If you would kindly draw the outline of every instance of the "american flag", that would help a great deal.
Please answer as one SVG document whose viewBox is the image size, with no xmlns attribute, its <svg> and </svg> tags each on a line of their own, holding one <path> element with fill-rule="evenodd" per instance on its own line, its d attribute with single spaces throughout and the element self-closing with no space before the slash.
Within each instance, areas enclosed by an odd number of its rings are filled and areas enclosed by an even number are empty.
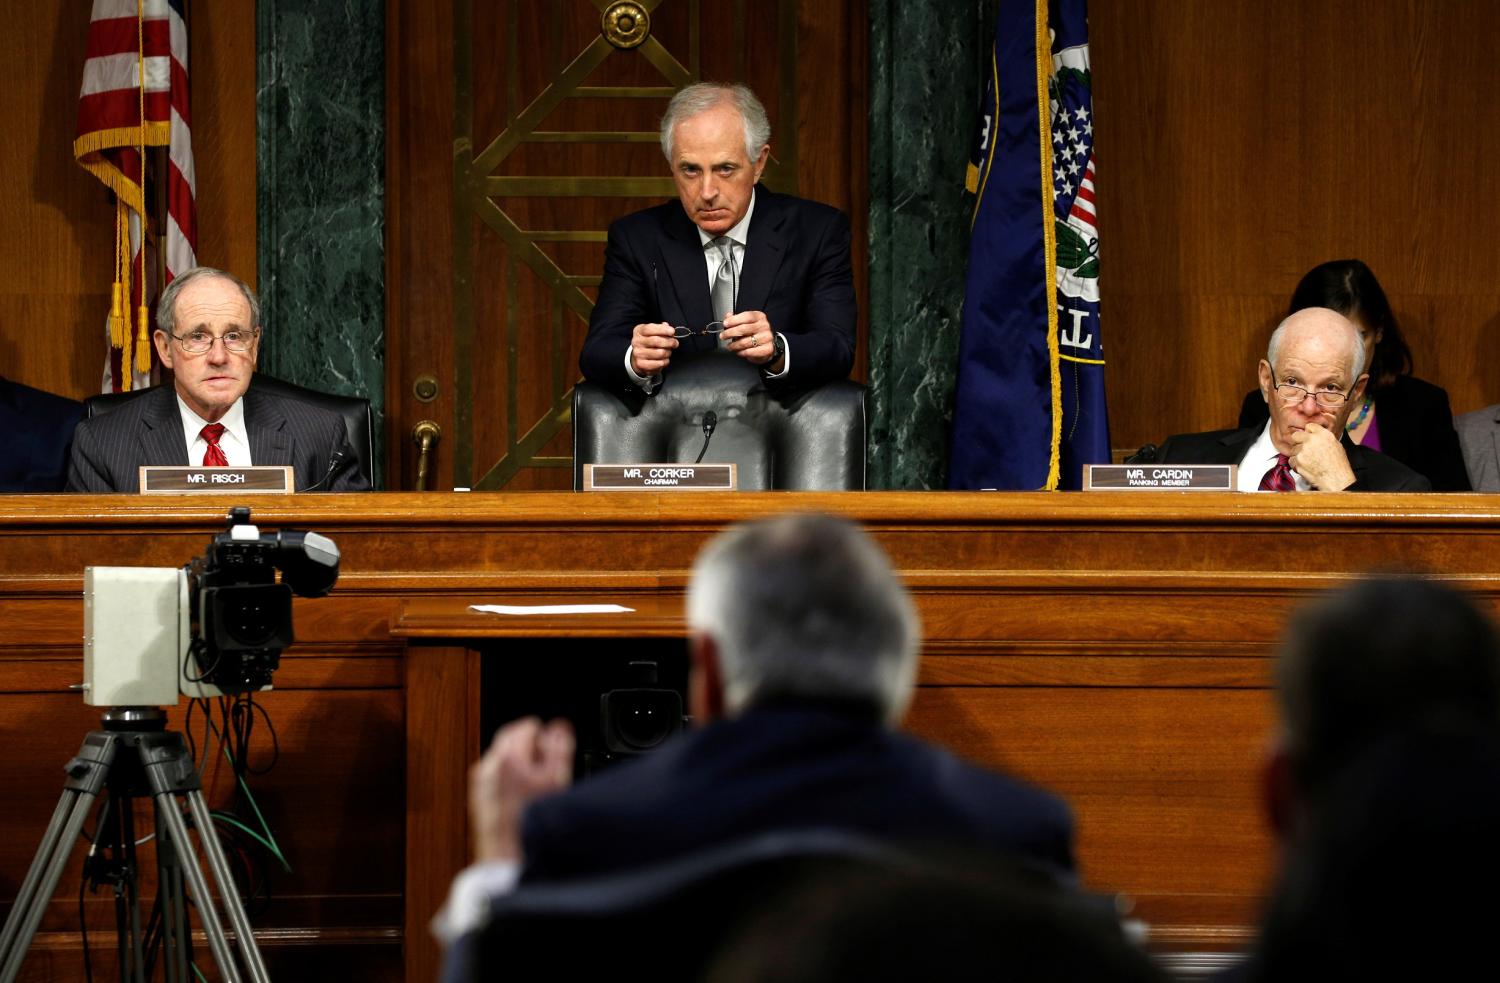
<svg viewBox="0 0 1500 983">
<path fill-rule="evenodd" d="M 1093 133 L 1090 89 L 1085 85 L 1058 82 L 1055 87 L 1058 98 L 1052 103 L 1053 181 L 1055 205 L 1059 220 L 1068 221 L 1093 236 L 1097 236 L 1095 212 Z"/>
<path fill-rule="evenodd" d="M 119 391 L 150 384 L 153 358 L 148 308 L 158 290 L 149 245 L 142 154 L 166 146 L 166 216 L 161 237 L 165 258 L 165 283 L 196 264 L 195 177 L 191 145 L 186 0 L 93 0 L 73 152 L 80 164 L 116 194 L 115 297 L 110 316 L 110 351 L 104 389 Z"/>
</svg>

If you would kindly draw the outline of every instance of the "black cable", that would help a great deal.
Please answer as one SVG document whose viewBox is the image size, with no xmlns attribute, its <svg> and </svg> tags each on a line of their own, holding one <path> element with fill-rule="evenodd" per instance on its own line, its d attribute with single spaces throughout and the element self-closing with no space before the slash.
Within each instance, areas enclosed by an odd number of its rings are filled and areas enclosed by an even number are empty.
<svg viewBox="0 0 1500 983">
<path fill-rule="evenodd" d="M 694 463 L 700 463 L 705 455 L 717 424 L 717 414 L 711 410 L 705 412 L 702 419 L 702 431 L 704 435 L 704 442 L 699 454 Z"/>
<path fill-rule="evenodd" d="M 196 676 L 192 674 L 191 667 L 197 663 L 197 658 L 207 647 L 206 643 L 200 638 L 194 636 L 183 659 L 183 678 L 190 682 L 204 682 L 213 672 L 217 667 L 219 660 L 218 656 Z"/>
<path fill-rule="evenodd" d="M 271 745 L 271 757 L 269 763 L 258 769 L 248 767 L 248 757 L 249 745 L 248 738 L 249 732 L 247 727 L 246 740 L 247 772 L 253 775 L 263 775 L 268 773 L 275 767 L 279 760 L 279 739 L 269 714 L 261 703 L 256 702 L 251 694 L 247 694 L 247 706 L 252 719 L 256 712 L 261 716 L 270 735 Z"/>
</svg>

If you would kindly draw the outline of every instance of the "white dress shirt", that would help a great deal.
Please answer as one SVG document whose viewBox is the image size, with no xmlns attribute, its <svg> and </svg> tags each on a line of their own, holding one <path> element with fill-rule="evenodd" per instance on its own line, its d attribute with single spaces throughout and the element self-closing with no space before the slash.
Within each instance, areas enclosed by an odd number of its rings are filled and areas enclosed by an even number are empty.
<svg viewBox="0 0 1500 983">
<path fill-rule="evenodd" d="M 1270 435 L 1270 422 L 1268 421 L 1260 436 L 1250 447 L 1240 462 L 1237 474 L 1237 490 L 1253 492 L 1260 490 L 1259 486 L 1265 475 L 1275 464 L 1280 453 L 1273 444 Z M 1293 469 L 1297 491 L 1307 491 L 1311 489 L 1310 483 Z"/>
<path fill-rule="evenodd" d="M 511 893 L 519 881 L 521 864 L 515 861 L 490 861 L 471 864 L 455 877 L 444 905 L 430 922 L 430 929 L 435 937 L 445 945 L 451 944 L 461 936 L 482 926 L 488 918 L 490 900 Z"/>
<path fill-rule="evenodd" d="M 226 428 L 220 438 L 219 445 L 225 454 L 229 467 L 247 467 L 253 464 L 244 416 L 244 404 L 241 396 L 218 422 Z M 177 400 L 183 425 L 190 466 L 196 467 L 203 466 L 203 461 L 209 445 L 201 435 L 202 428 L 210 424 L 195 413 L 178 394 Z"/>
</svg>

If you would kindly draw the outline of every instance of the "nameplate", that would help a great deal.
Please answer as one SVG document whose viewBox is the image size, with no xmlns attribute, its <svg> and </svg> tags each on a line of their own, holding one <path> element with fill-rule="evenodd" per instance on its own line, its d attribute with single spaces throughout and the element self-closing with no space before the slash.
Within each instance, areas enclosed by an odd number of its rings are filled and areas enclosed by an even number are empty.
<svg viewBox="0 0 1500 983">
<path fill-rule="evenodd" d="M 1162 464 L 1128 465 L 1089 465 L 1085 467 L 1084 490 L 1176 490 L 1199 491 L 1236 491 L 1236 465 L 1172 465 Z"/>
<path fill-rule="evenodd" d="M 210 467 L 142 466 L 139 470 L 139 486 L 141 494 L 191 494 L 223 492 L 284 494 L 294 491 L 293 467 L 287 466 Z"/>
<path fill-rule="evenodd" d="M 585 464 L 583 487 L 585 491 L 670 491 L 674 490 L 731 491 L 736 487 L 736 465 L 732 463 L 698 464 Z"/>
</svg>

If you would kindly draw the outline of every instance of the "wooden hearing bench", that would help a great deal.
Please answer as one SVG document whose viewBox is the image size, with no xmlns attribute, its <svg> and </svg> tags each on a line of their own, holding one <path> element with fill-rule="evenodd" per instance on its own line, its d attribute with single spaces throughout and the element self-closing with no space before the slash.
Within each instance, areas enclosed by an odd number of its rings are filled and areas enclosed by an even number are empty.
<svg viewBox="0 0 1500 983">
<path fill-rule="evenodd" d="M 681 601 L 697 548 L 729 523 L 795 509 L 835 512 L 862 522 L 890 554 L 919 604 L 925 635 L 919 692 L 906 723 L 914 733 L 1058 791 L 1075 809 L 1081 870 L 1089 888 L 1128 895 L 1157 947 L 1186 952 L 1233 948 L 1247 940 L 1275 860 L 1258 805 L 1257 766 L 1274 721 L 1270 660 L 1289 611 L 1310 596 L 1372 571 L 1419 571 L 1474 593 L 1490 612 L 1500 611 L 1500 495 L 876 493 L 371 494 L 252 497 L 254 520 L 264 529 L 311 529 L 335 539 L 343 554 L 342 577 L 331 597 L 295 602 L 296 641 L 262 702 L 279 743 L 279 760 L 250 784 L 293 869 L 272 874 L 273 903 L 254 919 L 275 978 L 435 979 L 440 953 L 426 926 L 466 857 L 465 770 L 481 748 L 478 678 L 510 639 L 555 639 L 549 659 L 618 639 L 684 637 Z M 70 687 L 81 680 L 82 578 L 84 565 L 179 566 L 202 554 L 233 501 L 228 497 L 0 496 L 0 911 L 7 910 L 62 788 L 62 767 L 99 718 Z M 77 865 L 63 880 L 25 970 L 28 980 L 77 968 Z M 474 602 L 619 602 L 633 614 L 504 618 L 467 611 Z M 113 948 L 112 907 L 104 894 L 89 897 L 90 944 Z M 273 754 L 267 721 L 256 721 L 252 766 L 265 767 Z M 230 795 L 227 767 L 208 766 L 211 805 Z M 203 719 L 184 720 L 185 703 L 169 723 L 203 738 Z"/>
</svg>

